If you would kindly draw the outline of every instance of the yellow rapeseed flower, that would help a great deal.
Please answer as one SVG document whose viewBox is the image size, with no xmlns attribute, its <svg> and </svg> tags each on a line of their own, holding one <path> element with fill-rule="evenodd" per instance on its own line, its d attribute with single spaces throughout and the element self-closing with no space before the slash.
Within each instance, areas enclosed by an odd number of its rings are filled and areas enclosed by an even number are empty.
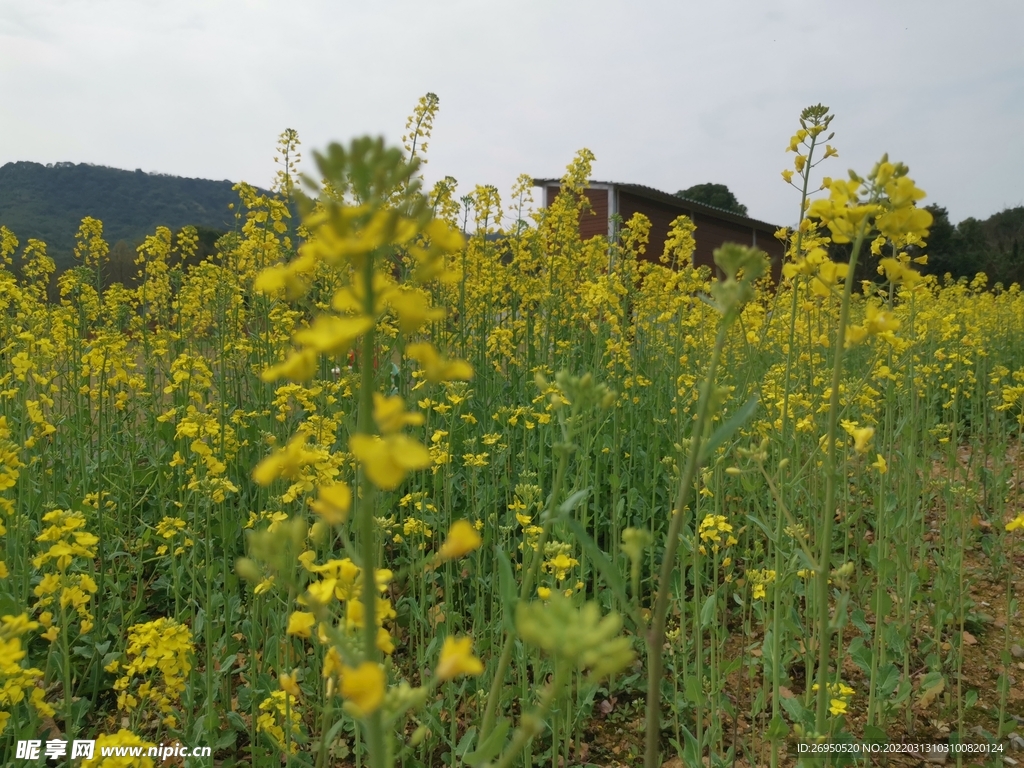
<svg viewBox="0 0 1024 768">
<path fill-rule="evenodd" d="M 253 471 L 252 477 L 259 485 L 266 486 L 275 480 L 281 477 L 292 480 L 296 479 L 304 466 L 317 459 L 317 454 L 306 449 L 307 436 L 301 433 L 292 437 L 285 448 L 278 449 L 272 454 L 261 461 Z"/>
<path fill-rule="evenodd" d="M 398 318 L 399 329 L 403 333 L 412 333 L 428 322 L 443 319 L 445 314 L 443 309 L 430 306 L 429 298 L 423 291 L 416 289 L 408 289 L 399 291 L 395 291 L 388 297 L 388 301 Z"/>
<path fill-rule="evenodd" d="M 315 617 L 312 613 L 301 611 L 293 611 L 289 617 L 286 633 L 289 635 L 293 635 L 304 638 L 309 638 L 311 634 L 311 630 L 316 621 Z"/>
<path fill-rule="evenodd" d="M 469 637 L 457 639 L 449 636 L 445 640 L 441 651 L 440 658 L 435 674 L 440 681 L 450 681 L 461 674 L 475 676 L 483 673 L 483 663 L 472 652 L 473 639 Z"/>
<path fill-rule="evenodd" d="M 429 467 L 431 463 L 431 456 L 426 447 L 404 434 L 395 434 L 384 437 L 360 434 L 350 436 L 349 446 L 352 453 L 362 465 L 370 481 L 377 487 L 383 490 L 394 490 L 404 479 L 408 472 Z"/>
<path fill-rule="evenodd" d="M 856 422 L 844 420 L 840 424 L 846 432 L 854 438 L 854 448 L 857 453 L 866 453 L 875 431 L 873 427 L 858 427 Z"/>
<path fill-rule="evenodd" d="M 93 757 L 85 759 L 81 764 L 82 768 L 119 768 L 123 767 L 142 768 L 152 768 L 155 764 L 153 760 L 145 755 L 150 747 L 155 747 L 153 743 L 144 740 L 129 730 L 122 728 L 116 733 L 108 735 L 102 734 L 96 738 L 94 748 Z M 139 747 L 142 757 L 130 757 L 104 756 L 104 750 L 111 747 L 126 748 Z"/>
<path fill-rule="evenodd" d="M 429 342 L 418 342 L 407 346 L 406 351 L 407 356 L 419 363 L 427 380 L 433 383 L 458 380 L 466 381 L 473 378 L 473 370 L 469 363 L 462 360 L 449 360 L 442 358 L 435 348 Z"/>
<path fill-rule="evenodd" d="M 454 522 L 451 527 L 445 540 L 438 553 L 438 557 L 443 560 L 448 560 L 460 558 L 480 547 L 482 543 L 481 537 L 472 524 L 462 518 Z"/>
<path fill-rule="evenodd" d="M 297 697 L 300 695 L 300 690 L 293 675 L 285 673 L 281 673 L 278 680 L 280 688 L 292 696 Z"/>
<path fill-rule="evenodd" d="M 354 668 L 346 666 L 342 667 L 340 694 L 346 699 L 349 706 L 357 716 L 364 717 L 376 711 L 380 706 L 384 698 L 386 685 L 386 676 L 382 667 L 376 663 L 367 661 Z"/>
<path fill-rule="evenodd" d="M 294 336 L 295 341 L 305 347 L 327 354 L 336 354 L 346 351 L 358 337 L 373 327 L 373 320 L 367 316 L 341 317 L 330 315 L 319 315 L 309 328 L 296 332 Z"/>
<path fill-rule="evenodd" d="M 423 424 L 424 418 L 423 413 L 406 412 L 404 399 L 400 396 L 387 397 L 378 392 L 373 392 L 373 418 L 381 433 L 386 435 L 398 432 L 406 426 L 418 426 Z"/>
<path fill-rule="evenodd" d="M 352 494 L 347 484 L 343 483 L 335 483 L 330 485 L 322 486 L 318 490 L 318 498 L 311 505 L 315 513 L 319 515 L 325 522 L 331 525 L 343 524 L 347 519 L 352 499 Z"/>
<path fill-rule="evenodd" d="M 874 433 L 874 428 L 870 427 L 861 428 L 855 429 L 853 433 L 855 451 L 859 453 L 863 453 L 867 452 L 869 444 Z"/>
<path fill-rule="evenodd" d="M 303 382 L 311 379 L 316 371 L 317 359 L 317 352 L 313 349 L 304 349 L 299 351 L 294 351 L 282 362 L 265 370 L 260 376 L 263 381 L 271 382 L 283 378 L 298 382 Z"/>
</svg>

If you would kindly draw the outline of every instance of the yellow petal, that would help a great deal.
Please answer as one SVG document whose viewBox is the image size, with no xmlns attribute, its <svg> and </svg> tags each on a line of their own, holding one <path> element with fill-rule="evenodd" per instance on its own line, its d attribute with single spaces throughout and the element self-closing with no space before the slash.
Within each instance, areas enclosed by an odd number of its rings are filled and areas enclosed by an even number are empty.
<svg viewBox="0 0 1024 768">
<path fill-rule="evenodd" d="M 450 528 L 448 535 L 439 552 L 439 557 L 446 560 L 459 558 L 475 550 L 481 546 L 482 540 L 479 534 L 471 523 L 463 519 L 455 521 Z"/>
<path fill-rule="evenodd" d="M 472 654 L 473 639 L 469 637 L 457 639 L 450 636 L 445 639 L 436 671 L 437 678 L 442 681 L 450 680 L 463 674 L 476 676 L 483 672 L 483 663 Z"/>
<path fill-rule="evenodd" d="M 304 638 L 309 638 L 311 634 L 311 629 L 315 623 L 316 619 L 312 613 L 301 611 L 294 611 L 289 617 L 286 633 L 289 635 L 293 635 Z"/>
<path fill-rule="evenodd" d="M 395 293 L 390 297 L 389 301 L 398 318 L 399 329 L 404 333 L 410 333 L 418 329 L 427 322 L 442 319 L 445 313 L 443 309 L 431 307 L 429 303 L 429 297 L 419 290 L 408 290 Z"/>
<path fill-rule="evenodd" d="M 350 347 L 355 340 L 373 326 L 373 322 L 371 318 L 365 316 L 343 317 L 332 315 L 319 315 L 310 327 L 297 332 L 294 337 L 296 342 L 304 346 L 323 353 L 336 354 L 344 351 Z"/>
<path fill-rule="evenodd" d="M 313 510 L 327 523 L 331 525 L 339 525 L 345 523 L 351 506 L 352 494 L 346 483 L 336 483 L 320 487 L 317 500 L 312 503 Z"/>
<path fill-rule="evenodd" d="M 350 438 L 350 450 L 362 465 L 372 483 L 381 490 L 392 490 L 400 484 L 409 471 L 430 467 L 431 459 L 430 454 L 426 447 L 405 435 L 392 435 L 385 438 L 374 436 L 357 434 Z"/>
<path fill-rule="evenodd" d="M 364 717 L 376 711 L 384 700 L 386 681 L 384 669 L 378 664 L 367 661 L 354 668 L 346 666 L 342 667 L 341 694 L 349 703 L 350 707 L 357 716 Z"/>
<path fill-rule="evenodd" d="M 406 349 L 406 354 L 411 358 L 419 362 L 427 379 L 433 383 L 438 383 L 444 381 L 463 380 L 467 381 L 472 379 L 473 375 L 472 367 L 467 362 L 460 360 L 448 360 L 441 357 L 437 351 L 430 343 L 422 342 L 409 345 Z"/>
<path fill-rule="evenodd" d="M 312 349 L 293 352 L 282 362 L 265 370 L 261 375 L 262 380 L 268 382 L 275 381 L 283 378 L 297 382 L 308 381 L 315 374 L 317 358 L 316 351 Z"/>
</svg>

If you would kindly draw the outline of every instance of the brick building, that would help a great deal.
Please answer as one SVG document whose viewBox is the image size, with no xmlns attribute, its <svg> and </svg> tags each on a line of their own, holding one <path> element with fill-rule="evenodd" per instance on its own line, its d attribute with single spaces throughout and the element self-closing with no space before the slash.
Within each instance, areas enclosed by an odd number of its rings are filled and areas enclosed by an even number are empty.
<svg viewBox="0 0 1024 768">
<path fill-rule="evenodd" d="M 694 264 L 714 267 L 713 250 L 728 242 L 757 247 L 771 258 L 773 277 L 778 278 L 785 247 L 774 235 L 778 226 L 686 199 L 642 185 L 591 181 L 585 193 L 592 207 L 592 211 L 581 215 L 580 226 L 581 237 L 588 239 L 596 235 L 614 236 L 612 217 L 617 213 L 625 223 L 636 213 L 642 213 L 652 222 L 647 257 L 655 261 L 661 257 L 671 221 L 680 215 L 687 215 L 696 226 Z M 550 206 L 560 190 L 560 179 L 534 179 L 534 185 L 544 189 L 543 205 Z"/>
</svg>

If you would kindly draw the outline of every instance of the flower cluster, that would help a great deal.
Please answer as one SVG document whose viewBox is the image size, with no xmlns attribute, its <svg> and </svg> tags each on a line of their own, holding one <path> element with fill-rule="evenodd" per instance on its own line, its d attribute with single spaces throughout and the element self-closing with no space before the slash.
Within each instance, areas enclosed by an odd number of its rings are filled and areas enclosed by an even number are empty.
<svg viewBox="0 0 1024 768">
<path fill-rule="evenodd" d="M 54 716 L 55 710 L 44 701 L 45 690 L 40 686 L 44 673 L 36 668 L 21 666 L 28 653 L 22 645 L 22 636 L 38 628 L 38 622 L 29 621 L 27 613 L 16 617 L 8 615 L 0 618 L 0 735 L 4 731 L 15 707 L 26 700 L 40 716 Z"/>
<path fill-rule="evenodd" d="M 157 745 L 139 737 L 133 732 L 121 727 L 116 733 L 108 734 L 100 734 L 95 740 L 93 756 L 82 761 L 81 768 L 154 768 L 156 762 L 147 755 L 148 749 Z M 142 748 L 141 756 L 132 756 L 104 755 L 104 750 L 113 747 L 129 749 L 133 747 Z"/>
<path fill-rule="evenodd" d="M 765 569 L 748 569 L 745 574 L 751 588 L 751 599 L 756 600 L 765 599 L 767 592 L 767 586 L 775 581 L 776 577 L 776 571 Z"/>
<path fill-rule="evenodd" d="M 125 661 L 116 659 L 106 667 L 108 672 L 122 671 L 123 675 L 114 682 L 114 690 L 118 692 L 118 709 L 131 713 L 141 707 L 153 706 L 162 717 L 164 724 L 174 728 L 177 722 L 172 710 L 184 691 L 191 670 L 194 651 L 191 633 L 188 627 L 168 618 L 161 618 L 148 622 L 135 625 L 129 629 Z"/>
<path fill-rule="evenodd" d="M 365 586 L 362 569 L 349 558 L 329 560 L 322 564 L 315 564 L 315 553 L 308 550 L 298 557 L 304 569 L 319 578 L 311 583 L 299 602 L 310 610 L 294 611 L 289 618 L 288 633 L 309 639 L 314 623 L 320 623 L 318 636 L 322 642 L 330 642 L 329 631 L 333 630 L 350 636 L 365 626 L 364 590 Z M 376 596 L 374 616 L 377 629 L 377 648 L 384 653 L 393 653 L 394 645 L 385 624 L 396 616 L 389 599 Z M 391 570 L 379 569 L 375 574 L 373 591 L 383 593 L 393 577 Z M 335 613 L 341 621 L 334 626 Z"/>
<path fill-rule="evenodd" d="M 49 566 L 55 570 L 46 572 L 33 591 L 38 599 L 35 605 L 40 623 L 48 629 L 43 636 L 52 642 L 57 639 L 61 631 L 68 631 L 70 626 L 65 616 L 66 609 L 70 607 L 77 613 L 80 621 L 80 631 L 83 635 L 92 629 L 94 618 L 87 607 L 98 586 L 89 574 L 71 569 L 77 558 L 84 565 L 95 557 L 98 537 L 84 530 L 86 523 L 84 516 L 65 510 L 53 510 L 43 515 L 43 522 L 50 524 L 37 537 L 37 541 L 49 546 L 32 560 L 35 568 L 43 570 Z M 58 610 L 58 623 L 54 623 L 54 609 Z"/>
<path fill-rule="evenodd" d="M 852 697 L 855 693 L 854 689 L 840 681 L 836 683 L 829 683 L 827 689 L 829 700 L 829 712 L 834 716 L 838 716 L 844 714 L 848 711 L 848 706 Z M 818 691 L 820 686 L 816 683 L 812 685 L 812 691 Z"/>
<path fill-rule="evenodd" d="M 710 542 L 714 552 L 718 552 L 721 545 L 728 546 L 733 546 L 739 542 L 733 534 L 733 527 L 724 515 L 708 514 L 702 520 L 698 528 L 699 537 L 702 542 Z M 705 553 L 703 545 L 700 552 Z"/>
<path fill-rule="evenodd" d="M 298 745 L 295 738 L 301 734 L 302 715 L 297 706 L 297 701 L 294 695 L 284 690 L 276 690 L 261 702 L 259 706 L 260 714 L 257 719 L 256 728 L 258 732 L 266 733 L 274 742 L 278 748 L 284 749 L 286 743 L 290 745 L 290 754 L 298 753 Z"/>
</svg>

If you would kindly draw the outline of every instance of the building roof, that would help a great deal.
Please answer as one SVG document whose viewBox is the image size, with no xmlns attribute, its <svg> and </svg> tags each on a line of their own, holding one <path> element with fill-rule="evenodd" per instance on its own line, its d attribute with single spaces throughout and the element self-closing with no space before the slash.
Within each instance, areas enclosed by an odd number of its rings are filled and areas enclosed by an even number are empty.
<svg viewBox="0 0 1024 768">
<path fill-rule="evenodd" d="M 695 212 L 707 214 L 724 220 L 772 233 L 773 234 L 780 226 L 737 214 L 727 210 L 658 190 L 645 185 L 591 180 L 589 183 L 591 187 L 612 187 L 647 199 L 677 207 L 688 208 Z M 554 178 L 533 178 L 534 186 L 543 187 L 560 184 L 562 179 Z"/>
</svg>

